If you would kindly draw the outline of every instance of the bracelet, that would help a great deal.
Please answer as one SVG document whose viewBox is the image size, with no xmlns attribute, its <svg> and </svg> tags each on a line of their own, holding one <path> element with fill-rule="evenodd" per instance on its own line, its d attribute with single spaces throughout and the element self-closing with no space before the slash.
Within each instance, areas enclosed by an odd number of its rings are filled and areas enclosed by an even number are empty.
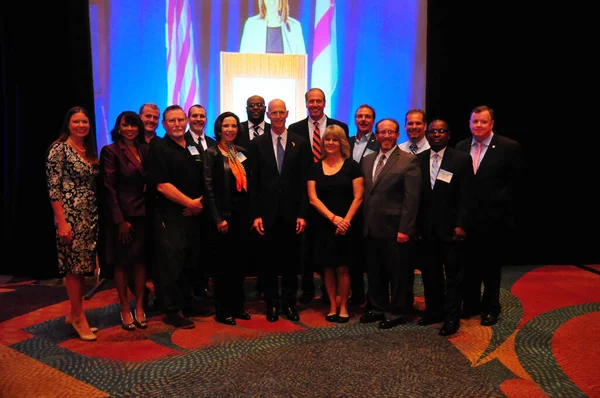
<svg viewBox="0 0 600 398">
<path fill-rule="evenodd" d="M 336 217 L 336 216 L 334 213 L 331 219 L 332 224 L 333 223 Z"/>
</svg>

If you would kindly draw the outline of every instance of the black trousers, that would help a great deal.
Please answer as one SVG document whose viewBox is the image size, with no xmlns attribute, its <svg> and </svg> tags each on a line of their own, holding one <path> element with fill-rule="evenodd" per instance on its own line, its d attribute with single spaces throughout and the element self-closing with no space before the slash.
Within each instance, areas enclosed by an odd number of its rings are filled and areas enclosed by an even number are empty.
<svg viewBox="0 0 600 398">
<path fill-rule="evenodd" d="M 191 277 L 198 274 L 200 251 L 198 244 L 201 240 L 208 238 L 201 235 L 202 229 L 197 216 L 175 218 L 171 217 L 166 219 L 156 214 L 154 218 L 155 248 L 155 272 L 153 273 L 156 295 L 161 310 L 166 313 L 181 311 L 192 299 L 193 281 Z"/>
<path fill-rule="evenodd" d="M 417 243 L 417 252 L 423 281 L 426 310 L 429 315 L 436 317 L 443 317 L 447 321 L 459 322 L 462 300 L 462 290 L 465 261 L 465 242 L 459 241 L 445 241 L 435 238 L 429 239 L 425 238 Z"/>
<path fill-rule="evenodd" d="M 291 305 L 295 305 L 297 296 L 298 286 L 298 280 L 301 246 L 301 240 L 304 234 L 296 234 L 295 230 L 296 226 L 296 220 L 292 221 L 278 220 L 274 225 L 265 231 L 265 235 L 260 237 L 261 256 L 263 260 L 261 264 L 260 278 L 265 300 L 268 304 L 276 303 L 279 299 Z M 281 293 L 279 293 L 279 276 L 281 276 Z"/>
<path fill-rule="evenodd" d="M 234 211 L 231 215 L 224 217 L 228 224 L 228 232 L 224 234 L 220 233 L 215 225 L 211 223 L 211 234 L 216 254 L 215 258 L 218 265 L 214 270 L 214 277 L 215 309 L 217 316 L 232 316 L 243 310 L 245 301 L 244 282 L 248 262 L 249 240 L 249 227 L 245 213 L 239 213 Z"/>
<path fill-rule="evenodd" d="M 500 296 L 501 274 L 501 268 L 505 263 L 506 256 L 510 249 L 510 243 L 507 237 L 512 234 L 509 228 L 498 228 L 494 230 L 470 231 L 466 241 L 467 247 L 463 304 L 463 310 L 498 315 L 501 311 Z"/>
</svg>

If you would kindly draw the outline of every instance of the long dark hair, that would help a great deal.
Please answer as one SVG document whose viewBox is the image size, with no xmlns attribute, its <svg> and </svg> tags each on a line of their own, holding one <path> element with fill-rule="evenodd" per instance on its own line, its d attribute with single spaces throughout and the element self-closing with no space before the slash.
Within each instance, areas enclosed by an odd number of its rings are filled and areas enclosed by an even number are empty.
<svg viewBox="0 0 600 398">
<path fill-rule="evenodd" d="M 89 124 L 89 133 L 84 137 L 85 153 L 85 158 L 91 163 L 98 163 L 98 158 L 96 148 L 96 144 L 95 129 L 93 128 L 93 124 L 88 111 L 84 107 L 78 106 L 74 106 L 68 110 L 63 120 L 63 121 L 58 138 L 51 144 L 49 149 L 57 143 L 62 142 L 66 142 L 70 135 L 69 124 L 70 124 L 70 120 L 74 114 L 83 113 L 88 118 Z"/>
</svg>

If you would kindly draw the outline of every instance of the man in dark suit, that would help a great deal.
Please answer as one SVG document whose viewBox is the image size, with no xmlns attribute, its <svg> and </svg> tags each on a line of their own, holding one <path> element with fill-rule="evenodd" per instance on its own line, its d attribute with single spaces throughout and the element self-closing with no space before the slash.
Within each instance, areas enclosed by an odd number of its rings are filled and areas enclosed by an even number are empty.
<svg viewBox="0 0 600 398">
<path fill-rule="evenodd" d="M 202 230 L 202 234 L 205 238 L 198 242 L 201 254 L 200 259 L 201 263 L 197 269 L 203 271 L 198 275 L 190 275 L 193 285 L 194 295 L 200 298 L 212 299 L 214 296 L 210 283 L 210 279 L 214 271 L 214 254 L 208 239 L 210 225 L 207 212 L 202 212 L 198 217 Z M 201 162 L 203 159 L 204 150 L 217 145 L 217 141 L 205 134 L 205 128 L 207 119 L 206 114 L 206 110 L 201 104 L 194 104 L 189 108 L 187 113 L 189 129 L 184 135 L 187 145 L 195 147 L 200 155 Z"/>
<path fill-rule="evenodd" d="M 510 244 L 516 228 L 516 207 L 520 189 L 520 178 L 524 169 L 524 154 L 521 146 L 518 142 L 493 132 L 494 122 L 494 110 L 486 106 L 478 106 L 472 110 L 470 117 L 470 129 L 473 137 L 460 141 L 456 146 L 457 150 L 471 154 L 475 174 L 473 186 L 473 210 L 470 216 L 467 244 L 469 248 L 466 266 L 462 314 L 463 318 L 481 314 L 481 326 L 491 326 L 497 323 L 501 309 L 500 301 L 501 267 L 504 262 L 504 255 L 510 251 Z M 482 282 L 484 287 L 482 296 L 481 289 Z"/>
<path fill-rule="evenodd" d="M 265 119 L 266 107 L 264 98 L 257 95 L 253 95 L 247 99 L 247 103 L 246 110 L 248 119 L 240 124 L 238 135 L 236 136 L 235 143 L 244 148 L 248 149 L 251 141 L 264 134 L 270 134 L 271 126 Z M 256 276 L 256 291 L 257 297 L 262 297 L 262 288 L 260 279 L 258 277 L 258 258 L 255 250 L 257 245 L 255 241 L 257 237 L 255 233 L 251 233 L 249 237 L 250 240 L 251 250 L 248 254 L 250 267 L 248 267 L 248 276 Z"/>
<path fill-rule="evenodd" d="M 320 137 L 328 125 L 339 125 L 344 130 L 347 137 L 349 137 L 349 130 L 346 123 L 330 118 L 324 114 L 326 103 L 325 93 L 320 88 L 311 88 L 305 94 L 305 102 L 309 115 L 307 118 L 292 124 L 287 128 L 289 132 L 299 136 L 306 140 L 312 148 L 313 160 L 315 162 L 319 161 L 321 148 L 320 143 Z M 317 270 L 313 264 L 310 244 L 312 231 L 311 231 L 313 223 L 310 220 L 315 217 L 322 217 L 313 209 L 309 209 L 310 213 L 306 232 L 303 243 L 302 255 L 303 259 L 302 282 L 302 294 L 300 298 L 301 303 L 306 304 L 310 302 L 315 295 L 314 274 L 315 271 L 322 275 L 322 270 Z M 322 294 L 323 300 L 326 300 L 327 294 Z M 320 291 L 325 292 L 324 286 Z"/>
<path fill-rule="evenodd" d="M 365 189 L 363 206 L 365 247 L 368 287 L 370 307 L 360 319 L 361 324 L 380 321 L 379 328 L 386 329 L 404 323 L 409 304 L 407 300 L 408 282 L 410 281 L 409 252 L 407 244 L 416 234 L 416 223 L 421 191 L 421 173 L 416 156 L 401 150 L 396 146 L 399 135 L 399 123 L 392 119 L 383 119 L 376 124 L 377 138 L 380 144 L 380 151 L 366 156 L 362 163 L 365 180 Z"/>
<path fill-rule="evenodd" d="M 302 138 L 289 133 L 285 126 L 288 113 L 284 101 L 275 98 L 269 104 L 267 114 L 271 121 L 271 133 L 263 135 L 251 141 L 249 157 L 251 164 L 251 176 L 249 188 L 253 228 L 258 233 L 262 258 L 261 265 L 260 278 L 267 307 L 266 315 L 269 322 L 278 321 L 278 310 L 280 306 L 287 318 L 293 321 L 299 321 L 299 316 L 295 306 L 298 287 L 299 255 L 302 236 L 306 226 L 306 217 L 308 209 L 308 202 L 306 179 L 310 161 L 310 149 L 308 143 Z M 278 279 L 281 275 L 281 294 L 279 294 Z"/>
<path fill-rule="evenodd" d="M 246 110 L 248 119 L 240 124 L 239 132 L 235 140 L 236 144 L 244 148 L 248 148 L 250 141 L 264 134 L 269 134 L 271 127 L 271 125 L 265 121 L 265 114 L 266 110 L 265 101 L 263 97 L 257 95 L 253 95 L 247 99 L 247 103 Z"/>
<path fill-rule="evenodd" d="M 422 180 L 422 195 L 417 224 L 420 239 L 417 245 L 417 256 L 420 266 L 424 287 L 426 311 L 424 315 L 417 323 L 423 326 L 445 321 L 438 334 L 445 336 L 451 335 L 457 332 L 459 328 L 462 294 L 461 288 L 464 268 L 465 242 L 469 208 L 472 197 L 470 190 L 474 177 L 471 156 L 448 146 L 450 135 L 447 123 L 442 120 L 433 120 L 425 133 L 431 149 L 427 149 L 417 155 L 421 170 Z"/>
<path fill-rule="evenodd" d="M 361 166 L 364 156 L 370 154 L 379 152 L 380 146 L 373 129 L 376 115 L 374 108 L 367 104 L 363 104 L 358 107 L 355 113 L 355 124 L 357 128 L 357 134 L 349 138 L 350 149 L 352 158 Z M 354 246 L 356 259 L 350 271 L 352 294 L 348 301 L 349 305 L 359 306 L 365 303 L 365 294 L 364 273 L 366 270 L 365 264 L 364 243 L 362 234 L 363 226 L 363 212 L 361 204 L 353 221 L 354 227 L 354 231 L 360 232 L 355 235 L 355 242 Z"/>
<path fill-rule="evenodd" d="M 185 134 L 185 139 L 188 144 L 196 147 L 201 155 L 206 149 L 217 145 L 217 142 L 212 138 L 205 134 L 205 129 L 207 118 L 205 109 L 202 105 L 194 104 L 188 110 L 188 115 L 189 129 Z"/>
</svg>

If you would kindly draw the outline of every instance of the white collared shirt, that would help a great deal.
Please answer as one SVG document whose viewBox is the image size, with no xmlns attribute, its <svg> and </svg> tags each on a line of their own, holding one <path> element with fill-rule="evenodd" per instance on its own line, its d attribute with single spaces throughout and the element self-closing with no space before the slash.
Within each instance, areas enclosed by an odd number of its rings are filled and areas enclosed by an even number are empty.
<svg viewBox="0 0 600 398">
<path fill-rule="evenodd" d="M 202 146 L 203 150 L 206 150 L 207 149 L 207 145 L 205 135 L 203 131 L 202 135 L 197 135 L 194 131 L 190 130 L 189 130 L 192 136 L 192 137 L 196 143 L 196 144 L 200 144 Z"/>
<path fill-rule="evenodd" d="M 327 118 L 325 114 L 320 118 L 322 119 L 317 120 L 319 128 L 320 133 L 321 137 L 324 134 L 326 127 Z M 314 126 L 315 121 L 309 115 L 308 119 L 308 123 L 310 139 L 310 143 L 312 144 L 313 140 L 313 136 L 315 128 L 315 124 Z"/>
</svg>

